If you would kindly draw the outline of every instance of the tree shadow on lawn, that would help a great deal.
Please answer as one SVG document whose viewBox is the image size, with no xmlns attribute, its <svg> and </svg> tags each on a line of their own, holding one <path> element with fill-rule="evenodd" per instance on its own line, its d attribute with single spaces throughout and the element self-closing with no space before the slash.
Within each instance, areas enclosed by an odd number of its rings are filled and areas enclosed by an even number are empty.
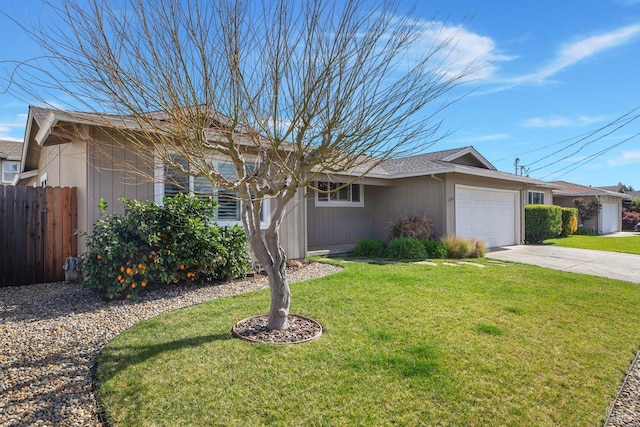
<svg viewBox="0 0 640 427">
<path fill-rule="evenodd" d="M 109 366 L 108 371 L 109 375 L 105 375 L 104 370 L 101 380 L 106 381 L 110 380 L 114 374 L 118 372 L 167 352 L 198 347 L 208 343 L 219 341 L 225 341 L 234 339 L 230 331 L 228 332 L 187 338 L 145 346 L 140 346 L 136 348 L 126 345 L 115 345 L 112 343 L 107 350 L 103 352 L 99 360 L 99 364 Z M 122 350 L 126 351 L 129 356 L 124 359 L 121 355 Z M 96 379 L 94 371 L 94 381 Z"/>
</svg>

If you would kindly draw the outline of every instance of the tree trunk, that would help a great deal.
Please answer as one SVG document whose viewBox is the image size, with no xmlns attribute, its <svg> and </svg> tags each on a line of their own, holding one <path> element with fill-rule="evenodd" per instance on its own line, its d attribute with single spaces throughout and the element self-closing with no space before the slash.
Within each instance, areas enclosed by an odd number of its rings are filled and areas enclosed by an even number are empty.
<svg viewBox="0 0 640 427">
<path fill-rule="evenodd" d="M 273 263 L 266 271 L 268 276 L 271 296 L 271 304 L 267 327 L 269 330 L 282 329 L 286 329 L 289 327 L 288 318 L 290 303 L 290 292 L 288 282 L 286 275 L 286 259 L 283 257 L 278 257 L 278 261 Z"/>
<path fill-rule="evenodd" d="M 246 219 L 253 220 L 253 224 L 248 221 L 244 222 L 245 230 L 250 238 L 250 243 L 253 253 L 267 274 L 270 288 L 271 304 L 267 326 L 269 330 L 288 329 L 288 317 L 290 305 L 290 291 L 287 278 L 286 263 L 287 258 L 284 250 L 281 245 L 279 235 L 279 218 L 283 210 L 279 207 L 273 214 L 271 226 L 264 230 L 259 229 L 260 220 L 258 215 L 246 215 Z M 284 203 L 281 199 L 276 198 L 275 203 Z M 247 206 L 246 211 L 250 210 Z"/>
</svg>

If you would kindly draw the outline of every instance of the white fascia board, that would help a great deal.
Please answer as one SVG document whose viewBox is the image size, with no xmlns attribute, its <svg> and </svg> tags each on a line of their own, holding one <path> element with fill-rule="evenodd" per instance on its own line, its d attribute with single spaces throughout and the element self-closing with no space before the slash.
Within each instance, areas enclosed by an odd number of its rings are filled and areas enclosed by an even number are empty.
<svg viewBox="0 0 640 427">
<path fill-rule="evenodd" d="M 455 153 L 440 160 L 443 161 L 450 162 L 458 158 L 470 153 L 485 166 L 489 169 L 495 171 L 497 170 L 494 165 L 493 165 L 473 147 L 468 147 Z"/>
<path fill-rule="evenodd" d="M 49 112 L 34 139 L 38 145 L 38 146 L 42 147 L 46 139 L 51 135 L 53 127 L 58 123 L 58 119 L 53 111 Z"/>
</svg>

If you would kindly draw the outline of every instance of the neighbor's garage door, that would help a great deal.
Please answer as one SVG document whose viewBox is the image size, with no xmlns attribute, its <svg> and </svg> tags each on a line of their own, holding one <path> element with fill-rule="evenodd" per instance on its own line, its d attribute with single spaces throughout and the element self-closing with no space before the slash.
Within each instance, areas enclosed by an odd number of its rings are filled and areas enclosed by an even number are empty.
<svg viewBox="0 0 640 427">
<path fill-rule="evenodd" d="M 603 234 L 616 232 L 619 231 L 619 224 L 618 220 L 620 216 L 617 203 L 606 203 L 606 202 L 602 204 L 602 232 Z"/>
<path fill-rule="evenodd" d="M 489 247 L 512 245 L 517 244 L 518 226 L 517 216 L 519 201 L 519 195 L 518 191 L 492 189 L 488 188 L 457 185 L 455 189 L 455 226 L 457 235 L 468 238 L 475 237 L 485 241 Z"/>
</svg>

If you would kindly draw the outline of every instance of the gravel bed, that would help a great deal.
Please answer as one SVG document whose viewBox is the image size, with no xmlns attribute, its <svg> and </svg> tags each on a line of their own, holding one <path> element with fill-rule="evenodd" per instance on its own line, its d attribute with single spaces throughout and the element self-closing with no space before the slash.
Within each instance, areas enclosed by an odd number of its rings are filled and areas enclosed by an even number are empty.
<svg viewBox="0 0 640 427">
<path fill-rule="evenodd" d="M 125 301 L 105 302 L 93 293 L 82 289 L 76 284 L 53 283 L 18 287 L 0 288 L 0 426 L 100 426 L 96 402 L 92 387 L 92 369 L 103 347 L 118 334 L 140 321 L 174 310 L 211 300 L 269 287 L 264 275 L 252 278 L 203 287 L 181 286 L 155 289 L 145 294 L 142 304 Z M 317 263 L 312 263 L 289 273 L 291 283 L 340 271 L 339 267 Z"/>
<path fill-rule="evenodd" d="M 612 403 L 609 415 L 605 423 L 605 427 L 635 427 L 640 426 L 640 352 L 637 353 L 628 370 L 624 381 L 618 395 Z"/>
</svg>

